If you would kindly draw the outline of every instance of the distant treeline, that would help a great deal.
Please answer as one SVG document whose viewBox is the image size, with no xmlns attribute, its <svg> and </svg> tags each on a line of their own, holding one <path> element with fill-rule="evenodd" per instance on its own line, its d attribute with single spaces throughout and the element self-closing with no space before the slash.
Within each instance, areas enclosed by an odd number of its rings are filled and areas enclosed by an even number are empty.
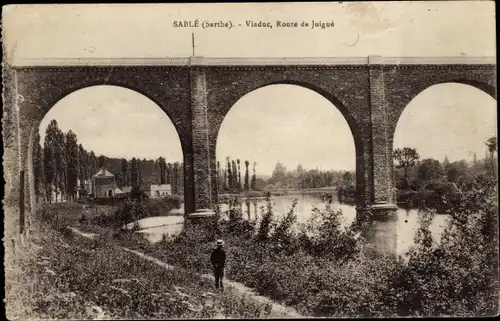
<svg viewBox="0 0 500 321">
<path fill-rule="evenodd" d="M 462 160 L 450 162 L 447 157 L 441 162 L 435 159 L 430 158 L 421 160 L 419 155 L 416 149 L 407 147 L 402 149 L 398 149 L 394 150 L 396 195 L 398 203 L 404 203 L 410 207 L 430 207 L 445 212 L 453 203 L 460 202 L 460 187 L 476 183 L 492 176 L 496 177 L 498 169 L 498 164 L 494 155 L 496 151 L 496 138 L 492 137 L 485 142 L 487 155 L 484 159 L 478 159 L 474 153 L 472 162 Z"/>
<path fill-rule="evenodd" d="M 221 167 L 220 162 L 217 162 L 218 179 L 218 192 L 229 193 L 248 191 L 267 191 L 289 189 L 305 189 L 329 187 L 342 187 L 349 189 L 354 187 L 355 171 L 321 171 L 316 169 L 306 170 L 299 164 L 296 169 L 292 171 L 288 171 L 283 163 L 279 162 L 276 164 L 271 177 L 267 179 L 256 177 L 256 162 L 253 162 L 252 171 L 252 177 L 249 181 L 249 168 L 250 162 L 245 160 L 244 176 L 241 172 L 241 163 L 240 159 L 232 160 L 227 156 L 225 164 Z M 242 176 L 244 177 L 242 183 Z"/>
<path fill-rule="evenodd" d="M 39 196 L 50 202 L 52 193 L 56 191 L 56 202 L 58 196 L 74 200 L 78 189 L 85 190 L 85 181 L 89 181 L 94 174 L 101 168 L 105 169 L 114 174 L 118 187 L 129 186 L 138 188 L 145 191 L 150 189 L 150 184 L 172 184 L 172 194 L 183 194 L 183 164 L 179 162 L 167 162 L 163 157 L 153 160 L 134 158 L 130 160 L 114 158 L 109 158 L 103 155 L 98 156 L 92 151 L 86 150 L 78 141 L 77 135 L 70 129 L 66 134 L 59 128 L 56 120 L 52 120 L 46 128 L 46 134 L 43 148 L 39 143 L 40 139 L 39 131 L 35 133 L 33 148 L 33 162 L 35 181 L 35 191 L 38 202 Z M 77 186 L 79 180 L 81 186 Z"/>
</svg>

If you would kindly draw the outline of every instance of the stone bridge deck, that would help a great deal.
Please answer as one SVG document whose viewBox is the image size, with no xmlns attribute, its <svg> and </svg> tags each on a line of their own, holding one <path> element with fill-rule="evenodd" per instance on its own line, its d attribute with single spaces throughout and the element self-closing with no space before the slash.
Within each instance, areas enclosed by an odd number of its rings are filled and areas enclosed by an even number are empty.
<svg viewBox="0 0 500 321">
<path fill-rule="evenodd" d="M 45 59 L 35 58 L 27 58 L 14 61 L 12 67 L 38 67 L 49 66 L 53 67 L 76 66 L 189 66 L 193 65 L 202 66 L 329 66 L 352 65 L 369 65 L 373 64 L 388 65 L 496 65 L 496 57 L 470 57 L 466 56 L 448 57 L 384 57 L 380 56 L 358 57 L 298 57 L 264 58 L 234 58 L 230 57 L 224 58 L 200 57 L 159 58 L 49 58 Z"/>
</svg>

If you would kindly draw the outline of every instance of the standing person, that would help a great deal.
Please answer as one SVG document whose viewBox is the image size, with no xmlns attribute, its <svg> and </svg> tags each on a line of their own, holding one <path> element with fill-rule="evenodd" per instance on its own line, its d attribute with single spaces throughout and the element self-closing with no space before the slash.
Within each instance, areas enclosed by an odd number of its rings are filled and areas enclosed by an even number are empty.
<svg viewBox="0 0 500 321">
<path fill-rule="evenodd" d="M 216 243 L 216 248 L 212 251 L 211 258 L 211 262 L 213 267 L 215 280 L 215 284 L 216 290 L 220 288 L 223 292 L 224 287 L 222 281 L 224 274 L 224 268 L 225 264 L 226 256 L 223 246 L 224 242 L 220 238 Z"/>
</svg>

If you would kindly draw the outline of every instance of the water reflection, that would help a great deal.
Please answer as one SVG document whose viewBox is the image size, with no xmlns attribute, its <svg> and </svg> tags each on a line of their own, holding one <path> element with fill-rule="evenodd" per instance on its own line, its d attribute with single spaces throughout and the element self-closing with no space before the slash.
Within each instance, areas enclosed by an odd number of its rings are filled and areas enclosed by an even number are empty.
<svg viewBox="0 0 500 321">
<path fill-rule="evenodd" d="M 410 246 L 414 244 L 414 237 L 419 225 L 418 219 L 419 215 L 418 210 L 406 208 L 398 208 L 394 218 L 385 222 L 377 222 L 370 234 L 373 244 L 381 248 L 387 248 L 388 252 L 391 248 L 396 247 L 397 254 L 404 254 L 409 250 Z M 288 212 L 295 198 L 297 198 L 298 202 L 296 208 L 297 219 L 298 223 L 305 223 L 311 216 L 313 207 L 324 208 L 324 205 L 319 197 L 311 195 L 296 195 L 292 196 L 277 196 L 270 198 L 273 205 L 274 213 L 278 217 Z M 243 217 L 252 218 L 252 217 L 258 221 L 261 215 L 261 207 L 266 205 L 265 198 L 252 198 L 250 199 L 240 199 L 241 204 L 247 204 L 243 208 Z M 334 198 L 332 202 L 332 207 L 336 209 L 341 209 L 343 214 L 343 225 L 348 226 L 352 224 L 356 216 L 356 210 L 355 206 L 344 203 L 340 203 Z M 439 214 L 435 216 L 430 228 L 431 234 L 436 242 L 440 242 L 442 231 L 446 225 L 446 221 L 449 215 Z M 227 212 L 229 208 L 228 204 L 221 204 L 221 212 Z M 395 228 L 395 233 L 390 232 Z"/>
<path fill-rule="evenodd" d="M 184 223 L 184 216 L 158 216 L 152 217 L 145 218 L 129 224 L 127 224 L 127 228 L 132 228 L 136 222 L 139 228 L 137 232 L 143 235 L 149 242 L 154 243 L 161 241 L 164 236 L 170 238 L 175 236 L 181 233 Z"/>
<path fill-rule="evenodd" d="M 386 251 L 394 253 L 394 246 L 397 253 L 401 255 L 407 252 L 414 243 L 415 233 L 419 226 L 419 214 L 417 210 L 406 208 L 398 208 L 393 219 L 383 222 L 377 222 L 366 237 L 370 242 L 367 247 L 377 247 Z M 138 221 L 139 225 L 138 233 L 143 234 L 150 242 L 155 243 L 161 240 L 164 234 L 168 237 L 172 237 L 181 233 L 184 223 L 184 216 L 163 216 L 146 218 Z M 271 198 L 275 215 L 279 217 L 289 211 L 296 197 L 298 201 L 295 212 L 299 223 L 305 223 L 311 216 L 314 207 L 325 207 L 320 198 L 310 195 L 298 195 L 296 196 L 277 196 Z M 266 206 L 265 198 L 253 198 L 249 199 L 240 199 L 237 205 L 243 211 L 243 218 L 259 222 L 261 215 L 261 207 Z M 353 223 L 356 216 L 356 210 L 354 206 L 344 203 L 340 203 L 334 199 L 332 203 L 332 208 L 341 209 L 343 214 L 343 225 L 348 226 Z M 430 228 L 431 234 L 436 242 L 440 241 L 442 232 L 445 226 L 448 215 L 439 214 L 435 216 Z M 228 204 L 221 204 L 221 212 L 226 213 L 229 208 Z M 130 228 L 133 223 L 128 224 Z"/>
</svg>

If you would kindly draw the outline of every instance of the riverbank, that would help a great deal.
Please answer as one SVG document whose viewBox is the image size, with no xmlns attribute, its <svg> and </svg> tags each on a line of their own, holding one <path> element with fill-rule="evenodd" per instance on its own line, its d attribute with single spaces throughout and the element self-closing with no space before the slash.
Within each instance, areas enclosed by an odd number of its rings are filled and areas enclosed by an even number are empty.
<svg viewBox="0 0 500 321">
<path fill-rule="evenodd" d="M 270 316 L 270 308 L 245 296 L 238 295 L 230 290 L 222 294 L 216 292 L 211 280 L 201 278 L 185 269 L 168 270 L 128 252 L 121 250 L 109 231 L 95 240 L 90 240 L 76 236 L 64 227 L 59 220 L 42 222 L 36 219 L 33 225 L 29 244 L 22 248 L 18 247 L 14 253 L 10 250 L 5 262 L 6 278 L 6 311 L 9 319 L 87 319 L 202 318 L 257 318 Z"/>
</svg>

